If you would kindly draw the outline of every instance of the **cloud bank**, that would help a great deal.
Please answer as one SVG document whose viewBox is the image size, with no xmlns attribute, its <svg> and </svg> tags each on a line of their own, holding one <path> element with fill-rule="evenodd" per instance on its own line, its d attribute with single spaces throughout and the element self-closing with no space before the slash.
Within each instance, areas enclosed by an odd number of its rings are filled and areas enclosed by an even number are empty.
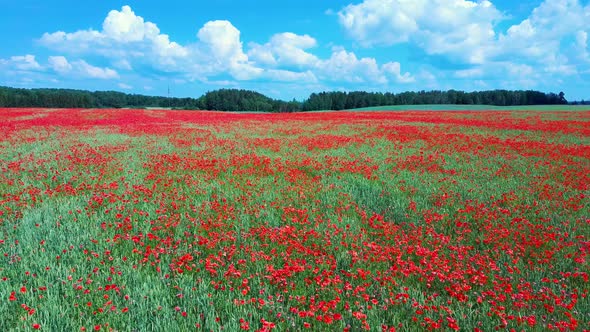
<svg viewBox="0 0 590 332">
<path fill-rule="evenodd" d="M 16 55 L 0 60 L 0 68 L 5 76 L 53 80 L 84 80 L 113 81 L 120 89 L 129 90 L 136 86 L 152 87 L 155 81 L 163 80 L 181 83 L 194 82 L 224 86 L 284 84 L 316 89 L 350 89 L 397 90 L 433 88 L 493 88 L 536 88 L 547 82 L 558 84 L 566 80 L 584 80 L 590 73 L 589 29 L 586 22 L 590 22 L 590 4 L 583 5 L 579 0 L 547 0 L 542 2 L 525 17 L 517 21 L 508 13 L 502 12 L 492 1 L 442 0 L 366 0 L 327 11 L 334 24 L 339 26 L 351 45 L 323 44 L 313 35 L 287 31 L 274 33 L 264 42 L 250 42 L 234 24 L 227 20 L 212 20 L 195 27 L 192 40 L 182 43 L 174 41 L 154 23 L 137 14 L 129 5 L 107 13 L 99 30 L 56 31 L 44 33 L 36 42 L 51 54 L 46 58 L 31 54 Z"/>
</svg>

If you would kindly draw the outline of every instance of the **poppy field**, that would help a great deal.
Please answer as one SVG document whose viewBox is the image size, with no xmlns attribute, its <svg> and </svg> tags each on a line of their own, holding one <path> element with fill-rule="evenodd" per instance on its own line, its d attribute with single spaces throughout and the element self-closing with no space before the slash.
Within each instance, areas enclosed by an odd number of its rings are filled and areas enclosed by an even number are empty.
<svg viewBox="0 0 590 332">
<path fill-rule="evenodd" d="M 97 331 L 195 330 L 200 331 L 276 331 L 535 330 L 578 331 L 590 329 L 590 111 L 459 111 L 325 112 L 286 114 L 250 114 L 192 111 L 43 109 L 0 109 L 0 330 Z"/>
</svg>

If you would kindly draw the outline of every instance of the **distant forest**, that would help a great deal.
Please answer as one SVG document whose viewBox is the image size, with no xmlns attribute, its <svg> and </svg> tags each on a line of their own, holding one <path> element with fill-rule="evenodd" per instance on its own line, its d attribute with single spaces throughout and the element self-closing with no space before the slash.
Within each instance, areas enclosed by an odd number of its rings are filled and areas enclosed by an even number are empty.
<svg viewBox="0 0 590 332">
<path fill-rule="evenodd" d="M 179 109 L 192 109 L 230 111 L 288 112 L 322 110 L 341 110 L 377 106 L 400 105 L 445 104 L 511 106 L 522 105 L 543 105 L 568 104 L 563 93 L 546 93 L 529 90 L 499 90 L 468 92 L 454 90 L 442 91 L 428 91 L 393 93 L 369 92 L 360 91 L 352 92 L 329 92 L 313 93 L 303 101 L 286 101 L 273 99 L 254 91 L 231 89 L 222 89 L 209 92 L 198 98 L 173 98 L 122 93 L 113 91 L 92 91 L 65 89 L 23 89 L 7 87 L 0 87 L 0 107 L 36 107 L 59 108 L 136 108 L 155 107 Z"/>
</svg>

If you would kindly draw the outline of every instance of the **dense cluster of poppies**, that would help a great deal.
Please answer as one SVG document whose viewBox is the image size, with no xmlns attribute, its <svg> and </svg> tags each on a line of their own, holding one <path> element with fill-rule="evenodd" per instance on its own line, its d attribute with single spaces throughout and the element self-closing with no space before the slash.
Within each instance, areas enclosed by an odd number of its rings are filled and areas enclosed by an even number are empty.
<svg viewBox="0 0 590 332">
<path fill-rule="evenodd" d="M 537 112 L 533 111 L 493 112 L 328 112 L 289 114 L 250 114 L 186 111 L 42 109 L 0 109 L 0 330 L 241 330 L 380 331 L 441 329 L 487 331 L 500 329 L 577 331 L 590 328 L 589 272 L 590 238 L 590 111 Z"/>
</svg>

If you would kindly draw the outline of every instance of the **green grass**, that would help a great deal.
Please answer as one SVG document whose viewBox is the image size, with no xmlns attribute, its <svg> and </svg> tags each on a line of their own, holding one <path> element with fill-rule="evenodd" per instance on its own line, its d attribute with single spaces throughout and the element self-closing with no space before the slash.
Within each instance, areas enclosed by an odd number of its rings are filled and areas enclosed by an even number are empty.
<svg viewBox="0 0 590 332">
<path fill-rule="evenodd" d="M 478 111 L 482 110 L 505 111 L 586 111 L 590 110 L 590 106 L 586 105 L 536 105 L 514 106 L 475 105 L 438 104 L 426 105 L 403 105 L 381 106 L 351 109 L 348 111 L 410 111 L 414 110 L 425 111 L 440 111 L 444 110 L 457 111 Z"/>
<path fill-rule="evenodd" d="M 0 330 L 28 331 L 38 322 L 44 330 L 77 330 L 99 327 L 103 330 L 239 330 L 243 319 L 253 331 L 262 327 L 262 319 L 275 323 L 278 331 L 301 331 L 308 322 L 312 331 L 361 330 L 365 324 L 378 331 L 383 324 L 405 330 L 424 330 L 424 316 L 446 328 L 450 319 L 455 319 L 461 328 L 546 330 L 549 323 L 568 322 L 566 311 L 578 320 L 580 329 L 590 324 L 587 281 L 572 274 L 589 271 L 588 263 L 579 261 L 582 243 L 589 240 L 589 190 L 580 183 L 590 164 L 585 156 L 552 155 L 552 151 L 518 150 L 504 140 L 555 142 L 578 147 L 590 146 L 590 139 L 579 132 L 568 134 L 422 123 L 419 116 L 403 124 L 393 120 L 348 120 L 335 123 L 329 118 L 311 123 L 299 118 L 280 123 L 247 120 L 227 126 L 221 113 L 218 124 L 182 124 L 168 133 L 146 131 L 142 136 L 120 133 L 116 126 L 69 132 L 55 128 L 42 135 L 30 130 L 6 139 L 0 161 L 0 240 Z M 260 138 L 280 139 L 278 151 L 265 147 Z M 447 133 L 463 134 L 462 140 L 441 142 L 438 138 Z M 337 313 L 343 318 L 327 325 L 316 318 Z M 516 317 L 536 316 L 535 328 L 518 322 Z M 575 293 L 580 295 L 570 311 L 556 302 L 567 305 Z M 565 120 L 579 121 L 578 112 L 564 112 Z M 502 121 L 521 121 L 513 112 Z M 555 121 L 550 114 L 539 113 L 543 121 Z M 503 139 L 494 144 L 485 143 L 490 136 Z M 478 119 L 484 113 L 474 112 L 464 116 Z M 500 315 L 513 317 L 503 327 Z M 316 137 L 316 146 L 301 144 Z M 315 317 L 304 317 L 298 312 L 313 312 Z M 357 138 L 354 142 L 338 139 L 342 137 Z M 22 305 L 36 309 L 31 315 Z M 177 263 L 188 254 L 187 263 Z M 556 309 L 548 313 L 544 304 Z M 8 301 L 13 291 L 17 300 Z M 197 127 L 205 132 L 190 132 Z"/>
</svg>

